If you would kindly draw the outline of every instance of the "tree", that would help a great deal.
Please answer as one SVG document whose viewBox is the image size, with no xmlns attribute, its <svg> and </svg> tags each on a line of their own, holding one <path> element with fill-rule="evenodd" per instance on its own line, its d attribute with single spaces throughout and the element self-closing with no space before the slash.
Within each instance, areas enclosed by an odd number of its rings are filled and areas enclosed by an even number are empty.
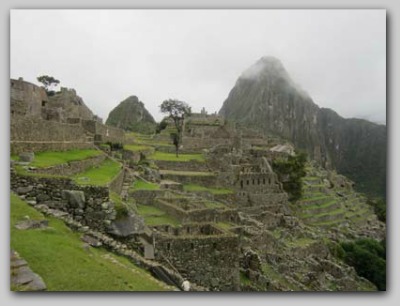
<svg viewBox="0 0 400 306">
<path fill-rule="evenodd" d="M 289 201 L 295 201 L 301 198 L 302 194 L 302 178 L 306 175 L 305 166 L 307 159 L 306 153 L 302 152 L 296 152 L 296 155 L 285 158 L 278 158 L 272 162 L 272 166 L 274 170 L 277 174 L 279 178 L 283 185 L 284 190 L 289 193 Z"/>
<path fill-rule="evenodd" d="M 51 76 L 46 75 L 42 75 L 42 76 L 37 77 L 37 80 L 44 85 L 45 90 L 48 95 L 54 95 L 55 91 L 50 89 L 56 86 L 60 83 L 60 81 Z"/>
<path fill-rule="evenodd" d="M 171 138 L 175 147 L 176 151 L 176 155 L 178 158 L 179 151 L 179 147 L 182 142 L 182 135 L 184 123 L 185 118 L 191 115 L 191 107 L 187 103 L 177 100 L 170 99 L 165 101 L 160 105 L 161 113 L 168 113 L 170 118 L 173 120 L 176 129 L 176 133 L 171 133 Z"/>
</svg>

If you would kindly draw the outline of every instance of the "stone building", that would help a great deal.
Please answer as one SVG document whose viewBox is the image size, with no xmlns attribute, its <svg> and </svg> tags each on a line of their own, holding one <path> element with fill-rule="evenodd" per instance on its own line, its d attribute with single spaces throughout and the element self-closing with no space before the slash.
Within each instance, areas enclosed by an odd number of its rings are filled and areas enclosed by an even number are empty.
<svg viewBox="0 0 400 306">
<path fill-rule="evenodd" d="M 35 85 L 20 78 L 19 80 L 10 79 L 10 112 L 11 116 L 10 133 L 11 153 L 16 154 L 26 151 L 45 151 L 50 150 L 54 151 L 63 150 L 92 148 L 94 144 L 107 142 L 118 143 L 124 143 L 124 131 L 117 128 L 104 125 L 83 102 L 82 98 L 77 95 L 75 90 L 71 89 L 63 88 L 52 96 L 48 97 L 44 88 Z"/>
<path fill-rule="evenodd" d="M 157 229 L 155 240 L 155 258 L 161 262 L 174 267 L 182 276 L 190 281 L 217 291 L 238 291 L 240 288 L 239 265 L 239 258 L 240 252 L 238 236 L 222 230 L 210 223 L 194 223 L 190 224 L 185 224 L 177 228 L 166 226 Z"/>
</svg>

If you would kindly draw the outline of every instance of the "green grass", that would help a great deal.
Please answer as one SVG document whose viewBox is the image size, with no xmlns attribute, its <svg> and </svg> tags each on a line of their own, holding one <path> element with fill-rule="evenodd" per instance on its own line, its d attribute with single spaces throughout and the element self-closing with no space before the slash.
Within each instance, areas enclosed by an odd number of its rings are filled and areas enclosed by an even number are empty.
<svg viewBox="0 0 400 306">
<path fill-rule="evenodd" d="M 204 203 L 206 207 L 206 208 L 213 209 L 218 209 L 225 208 L 227 207 L 223 204 L 218 202 L 210 201 L 205 201 Z"/>
<path fill-rule="evenodd" d="M 110 198 L 114 203 L 114 207 L 117 213 L 117 219 L 121 217 L 123 217 L 127 216 L 129 211 L 127 206 L 122 200 L 119 194 L 118 194 L 114 192 L 110 191 Z"/>
<path fill-rule="evenodd" d="M 230 189 L 224 188 L 209 188 L 202 186 L 194 184 L 186 184 L 182 187 L 184 187 L 184 191 L 190 192 L 203 191 L 207 191 L 215 195 L 222 194 L 231 194 L 234 192 Z"/>
<path fill-rule="evenodd" d="M 251 281 L 250 280 L 245 274 L 246 273 L 240 272 L 240 283 L 243 285 L 251 285 Z"/>
<path fill-rule="evenodd" d="M 316 241 L 309 238 L 305 237 L 302 238 L 297 238 L 299 239 L 289 241 L 287 244 L 292 247 L 304 247 L 308 246 Z"/>
<path fill-rule="evenodd" d="M 304 204 L 300 206 L 303 210 L 311 210 L 321 208 L 326 208 L 335 204 L 337 201 L 333 199 L 333 200 L 320 204 L 312 204 L 310 205 Z"/>
<path fill-rule="evenodd" d="M 149 146 L 138 144 L 131 144 L 129 145 L 124 145 L 124 149 L 136 152 L 145 151 L 153 150 L 155 149 Z"/>
<path fill-rule="evenodd" d="M 35 157 L 33 163 L 32 161 L 31 166 L 39 168 L 44 168 L 56 165 L 67 163 L 73 161 L 83 160 L 88 158 L 97 156 L 103 154 L 103 152 L 98 150 L 93 150 L 87 149 L 89 150 L 74 150 L 59 152 L 55 152 L 51 151 L 35 153 Z"/>
<path fill-rule="evenodd" d="M 231 223 L 223 222 L 219 222 L 218 221 L 217 226 L 220 228 L 224 230 L 229 230 L 231 229 L 233 225 Z"/>
<path fill-rule="evenodd" d="M 158 291 L 165 290 L 164 286 L 154 279 L 150 274 L 136 266 L 127 259 L 113 254 L 102 249 L 96 249 L 92 248 L 85 250 L 79 234 L 70 230 L 63 222 L 54 218 L 49 218 L 49 229 L 18 230 L 13 226 L 26 215 L 33 219 L 44 219 L 43 216 L 15 195 L 11 193 L 11 247 L 19 253 L 28 263 L 31 269 L 42 277 L 47 286 L 47 291 Z"/>
<path fill-rule="evenodd" d="M 277 281 L 290 289 L 295 291 L 299 290 L 299 289 L 287 280 L 279 273 L 272 268 L 269 264 L 265 263 L 263 264 L 262 265 L 262 270 L 264 274 L 268 277 Z"/>
<path fill-rule="evenodd" d="M 79 184 L 84 185 L 94 185 L 103 186 L 108 184 L 121 170 L 121 165 L 113 160 L 107 159 L 97 167 L 92 167 L 85 171 L 77 174 L 73 177 L 75 181 Z"/>
<path fill-rule="evenodd" d="M 153 206 L 147 205 L 137 205 L 138 211 L 139 214 L 144 218 L 145 222 L 148 226 L 169 225 L 176 226 L 180 224 L 178 220 L 177 220 L 171 216 L 168 215 L 163 211 Z"/>
<path fill-rule="evenodd" d="M 177 158 L 175 153 L 168 153 L 157 151 L 151 155 L 150 154 L 149 159 L 163 161 L 187 162 L 191 161 L 204 162 L 205 160 L 203 154 L 179 154 Z"/>
<path fill-rule="evenodd" d="M 215 176 L 215 174 L 211 172 L 202 172 L 188 171 L 184 171 L 166 170 L 160 170 L 161 175 L 162 174 L 169 175 L 188 176 Z"/>
<path fill-rule="evenodd" d="M 130 190 L 159 190 L 160 188 L 161 187 L 157 184 L 149 182 L 147 182 L 140 180 L 135 180 Z"/>
</svg>

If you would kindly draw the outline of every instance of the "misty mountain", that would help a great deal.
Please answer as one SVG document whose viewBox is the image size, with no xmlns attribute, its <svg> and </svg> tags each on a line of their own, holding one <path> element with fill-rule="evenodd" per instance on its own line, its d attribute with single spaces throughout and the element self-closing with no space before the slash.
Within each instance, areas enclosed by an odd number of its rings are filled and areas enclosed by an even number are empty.
<svg viewBox="0 0 400 306">
<path fill-rule="evenodd" d="M 153 133 L 155 129 L 156 123 L 153 117 L 147 110 L 142 102 L 135 96 L 131 96 L 121 102 L 110 112 L 106 122 L 107 125 L 113 126 L 129 131 L 137 132 L 142 133 Z"/>
<path fill-rule="evenodd" d="M 310 157 L 319 162 L 322 166 L 335 169 L 340 173 L 347 176 L 356 182 L 356 188 L 369 194 L 385 197 L 386 183 L 386 126 L 377 124 L 361 119 L 344 119 L 331 109 L 321 108 L 313 102 L 311 97 L 294 83 L 280 61 L 272 57 L 263 57 L 252 66 L 242 73 L 218 113 L 228 119 L 257 129 L 266 134 L 277 135 L 293 142 L 298 148 L 306 151 Z"/>
</svg>

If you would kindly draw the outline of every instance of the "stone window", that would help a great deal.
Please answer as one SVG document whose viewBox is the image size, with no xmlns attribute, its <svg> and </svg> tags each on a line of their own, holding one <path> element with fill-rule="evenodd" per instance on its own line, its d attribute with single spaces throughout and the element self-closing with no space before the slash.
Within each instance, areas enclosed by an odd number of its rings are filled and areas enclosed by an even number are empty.
<svg viewBox="0 0 400 306">
<path fill-rule="evenodd" d="M 190 246 L 193 251 L 194 248 L 194 243 L 191 243 Z"/>
<path fill-rule="evenodd" d="M 263 178 L 263 183 L 265 186 L 266 181 L 265 183 L 265 178 Z"/>
<path fill-rule="evenodd" d="M 213 244 L 213 249 L 216 249 L 217 247 L 217 243 L 215 241 Z"/>
<path fill-rule="evenodd" d="M 252 185 L 256 184 L 255 183 L 255 180 L 253 178 L 252 180 Z"/>
<path fill-rule="evenodd" d="M 247 185 L 249 185 L 249 180 L 247 180 Z"/>
<path fill-rule="evenodd" d="M 269 184 L 271 184 L 271 178 L 268 179 Z"/>
<path fill-rule="evenodd" d="M 243 189 L 243 180 L 241 180 L 240 183 L 241 188 Z"/>
<path fill-rule="evenodd" d="M 45 107 L 47 103 L 46 101 L 42 101 L 42 107 Z"/>
<path fill-rule="evenodd" d="M 169 251 L 171 248 L 171 244 L 169 243 L 167 243 L 167 250 Z"/>
</svg>

